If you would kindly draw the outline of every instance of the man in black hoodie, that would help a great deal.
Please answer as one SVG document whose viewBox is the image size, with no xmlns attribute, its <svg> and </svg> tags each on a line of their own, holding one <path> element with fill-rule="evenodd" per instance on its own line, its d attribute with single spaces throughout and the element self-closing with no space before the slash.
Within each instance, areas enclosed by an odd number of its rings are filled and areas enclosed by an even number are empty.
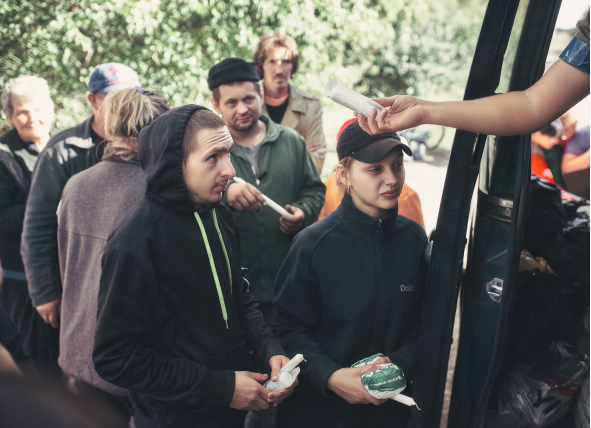
<svg viewBox="0 0 591 428">
<path fill-rule="evenodd" d="M 135 422 L 137 427 L 242 427 L 248 410 L 257 410 L 280 403 L 294 388 L 271 393 L 260 385 L 268 375 L 257 374 L 255 357 L 269 369 L 273 381 L 288 360 L 280 342 L 265 324 L 254 298 L 241 274 L 239 239 L 234 219 L 228 208 L 220 203 L 228 181 L 235 174 L 228 157 L 233 143 L 224 121 L 208 110 L 196 105 L 189 105 L 170 110 L 141 131 L 139 141 L 140 162 L 146 176 L 146 193 L 112 234 L 103 254 L 93 360 L 98 374 L 106 381 L 127 389 L 135 409 Z"/>
</svg>

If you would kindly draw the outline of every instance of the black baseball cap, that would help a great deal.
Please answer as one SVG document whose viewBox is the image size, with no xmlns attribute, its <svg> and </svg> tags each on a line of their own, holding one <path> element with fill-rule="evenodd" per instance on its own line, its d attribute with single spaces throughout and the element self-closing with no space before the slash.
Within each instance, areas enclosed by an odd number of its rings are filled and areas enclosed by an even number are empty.
<svg viewBox="0 0 591 428">
<path fill-rule="evenodd" d="M 227 58 L 215 65 L 209 70 L 207 82 L 210 90 L 219 87 L 220 85 L 235 82 L 242 82 L 247 81 L 258 82 L 260 79 L 256 71 L 255 62 L 248 62 L 239 58 Z"/>
<path fill-rule="evenodd" d="M 372 163 L 379 162 L 389 152 L 398 145 L 408 156 L 412 156 L 412 150 L 404 143 L 403 143 L 397 133 L 393 132 L 376 135 L 371 135 L 365 132 L 359 125 L 358 121 L 354 121 L 345 128 L 339 135 L 337 146 L 337 152 L 339 161 L 348 156 L 365 163 Z"/>
</svg>

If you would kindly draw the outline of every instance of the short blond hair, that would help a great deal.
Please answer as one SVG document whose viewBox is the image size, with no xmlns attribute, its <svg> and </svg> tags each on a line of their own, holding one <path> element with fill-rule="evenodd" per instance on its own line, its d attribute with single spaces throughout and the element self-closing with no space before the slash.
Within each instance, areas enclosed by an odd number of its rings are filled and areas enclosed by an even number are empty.
<svg viewBox="0 0 591 428">
<path fill-rule="evenodd" d="M 103 102 L 100 108 L 103 120 L 106 139 L 109 142 L 113 141 L 118 138 L 122 139 L 137 151 L 137 142 L 141 129 L 149 124 L 158 117 L 170 109 L 166 100 L 163 95 L 156 91 L 148 89 L 143 89 L 141 93 L 137 88 L 127 88 L 110 92 Z"/>
<path fill-rule="evenodd" d="M 227 125 L 224 119 L 207 109 L 203 108 L 195 111 L 190 117 L 186 124 L 183 140 L 182 155 L 183 164 L 186 165 L 189 155 L 197 149 L 198 143 L 197 135 L 201 130 L 217 129 Z"/>
</svg>

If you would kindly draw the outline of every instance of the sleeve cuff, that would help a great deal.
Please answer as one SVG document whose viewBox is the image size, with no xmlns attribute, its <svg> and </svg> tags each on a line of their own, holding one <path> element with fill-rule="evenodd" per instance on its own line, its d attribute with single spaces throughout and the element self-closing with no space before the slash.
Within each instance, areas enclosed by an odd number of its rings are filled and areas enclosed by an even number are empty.
<svg viewBox="0 0 591 428">
<path fill-rule="evenodd" d="M 62 291 L 60 290 L 44 294 L 40 296 L 31 296 L 32 303 L 33 307 L 36 307 L 49 302 L 62 298 Z"/>
<path fill-rule="evenodd" d="M 328 380 L 333 373 L 338 370 L 342 368 L 342 367 L 330 361 L 317 368 L 314 375 L 310 379 L 310 381 L 315 388 L 325 397 L 329 397 L 332 391 L 327 387 Z"/>
<path fill-rule="evenodd" d="M 212 370 L 207 372 L 207 377 L 205 383 L 205 400 L 206 404 L 217 405 L 228 407 L 230 406 L 233 396 L 235 385 L 235 371 L 214 371 Z"/>
</svg>

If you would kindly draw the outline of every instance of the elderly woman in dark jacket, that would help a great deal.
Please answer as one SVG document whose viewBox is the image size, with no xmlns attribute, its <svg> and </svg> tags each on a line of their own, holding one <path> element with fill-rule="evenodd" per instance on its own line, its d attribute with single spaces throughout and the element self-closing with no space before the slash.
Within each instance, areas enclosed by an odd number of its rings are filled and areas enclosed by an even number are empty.
<svg viewBox="0 0 591 428">
<path fill-rule="evenodd" d="M 51 124 L 54 119 L 54 107 L 47 82 L 41 77 L 24 75 L 6 82 L 1 98 L 3 111 L 12 129 L 0 137 L 0 259 L 2 266 L 3 285 L 0 289 L 0 306 L 9 316 L 20 332 L 25 353 L 31 357 L 38 368 L 42 370 L 57 370 L 58 332 L 45 323 L 32 305 L 28 292 L 24 268 L 20 253 L 20 244 L 25 208 L 31 182 L 31 176 L 39 154 L 56 130 L 51 131 Z"/>
</svg>

